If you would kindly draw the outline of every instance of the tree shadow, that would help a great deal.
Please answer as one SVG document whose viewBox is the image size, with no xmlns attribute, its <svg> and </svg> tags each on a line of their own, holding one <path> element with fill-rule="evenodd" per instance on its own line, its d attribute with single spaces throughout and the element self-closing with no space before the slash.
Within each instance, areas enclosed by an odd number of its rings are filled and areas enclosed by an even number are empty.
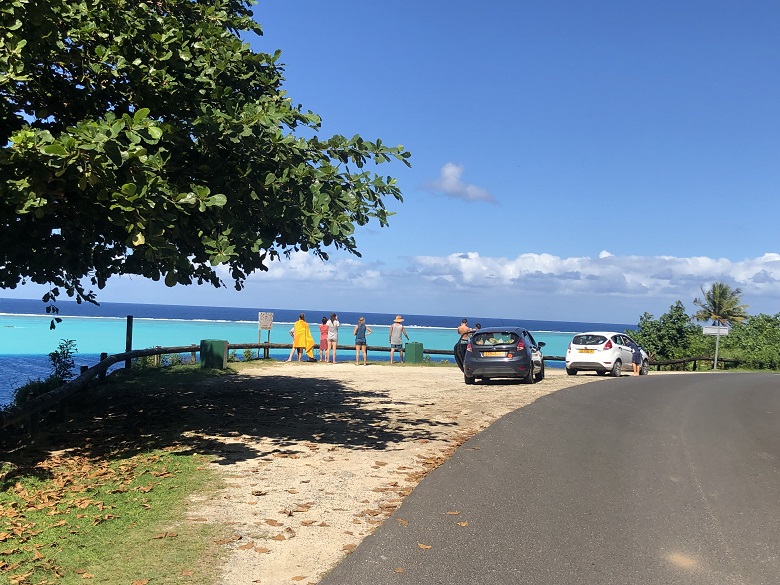
<svg viewBox="0 0 780 585">
<path fill-rule="evenodd" d="M 316 377 L 306 378 L 272 375 L 254 376 L 235 373 L 209 376 L 198 372 L 163 373 L 158 369 L 153 374 L 112 375 L 105 384 L 84 391 L 73 397 L 65 410 L 48 422 L 46 432 L 12 445 L 4 440 L 5 459 L 28 470 L 55 451 L 65 451 L 90 458 L 111 458 L 126 457 L 156 449 L 175 447 L 182 452 L 203 454 L 224 465 L 274 454 L 299 452 L 301 443 L 327 443 L 351 449 L 379 451 L 408 439 L 441 439 L 446 429 L 456 425 L 401 413 L 386 391 L 362 392 L 335 380 Z M 270 440 L 270 449 L 260 450 L 250 444 L 261 439 Z"/>
</svg>

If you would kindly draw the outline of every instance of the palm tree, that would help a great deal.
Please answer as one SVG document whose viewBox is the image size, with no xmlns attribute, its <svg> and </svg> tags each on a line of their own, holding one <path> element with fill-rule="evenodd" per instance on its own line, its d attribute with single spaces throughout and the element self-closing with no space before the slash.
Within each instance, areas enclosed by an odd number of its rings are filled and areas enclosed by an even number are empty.
<svg viewBox="0 0 780 585">
<path fill-rule="evenodd" d="M 695 298 L 693 303 L 701 309 L 692 316 L 696 321 L 712 321 L 717 325 L 731 325 L 742 321 L 749 316 L 746 314 L 747 305 L 740 304 L 741 289 L 737 288 L 732 290 L 728 284 L 720 282 L 715 282 L 708 291 L 702 285 L 701 289 L 704 299 Z"/>
</svg>

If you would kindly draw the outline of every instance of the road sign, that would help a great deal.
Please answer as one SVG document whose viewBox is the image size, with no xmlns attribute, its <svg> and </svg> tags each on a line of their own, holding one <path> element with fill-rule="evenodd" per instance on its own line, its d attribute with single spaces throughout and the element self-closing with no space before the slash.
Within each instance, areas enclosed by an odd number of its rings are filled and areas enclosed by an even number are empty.
<svg viewBox="0 0 780 585">
<path fill-rule="evenodd" d="M 258 324 L 259 330 L 271 330 L 273 325 L 273 313 L 269 312 L 258 312 Z"/>
<path fill-rule="evenodd" d="M 718 336 L 727 336 L 729 332 L 729 328 L 725 326 L 703 326 L 703 334 L 707 335 Z"/>
</svg>

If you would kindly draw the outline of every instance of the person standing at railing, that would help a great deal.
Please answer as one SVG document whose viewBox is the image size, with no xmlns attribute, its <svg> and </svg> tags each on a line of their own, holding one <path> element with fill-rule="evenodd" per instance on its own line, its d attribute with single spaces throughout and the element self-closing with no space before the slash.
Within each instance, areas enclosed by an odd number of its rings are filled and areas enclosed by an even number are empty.
<svg viewBox="0 0 780 585">
<path fill-rule="evenodd" d="M 367 341 L 366 336 L 372 333 L 372 329 L 365 324 L 365 318 L 361 316 L 358 322 L 354 329 L 356 354 L 355 355 L 355 361 L 356 365 L 359 365 L 359 355 L 362 350 L 363 356 L 363 365 L 367 365 Z"/>
<path fill-rule="evenodd" d="M 404 320 L 401 315 L 397 315 L 390 327 L 389 333 L 390 353 L 390 363 L 392 366 L 394 359 L 394 352 L 399 350 L 400 362 L 403 362 L 403 337 L 405 336 L 408 341 L 409 337 L 402 323 Z"/>
<path fill-rule="evenodd" d="M 328 334 L 327 317 L 323 316 L 321 322 L 319 326 L 320 335 L 319 352 L 319 361 L 327 361 L 328 339 Z"/>
<path fill-rule="evenodd" d="M 293 339 L 293 346 L 289 357 L 287 361 L 290 362 L 294 353 L 297 351 L 298 361 L 301 361 L 304 350 L 309 360 L 314 360 L 314 355 L 313 350 L 315 343 L 308 324 L 305 319 L 305 314 L 301 313 L 290 332 Z"/>
<path fill-rule="evenodd" d="M 326 352 L 326 357 L 325 362 L 329 361 L 329 353 L 332 353 L 332 363 L 337 363 L 338 329 L 340 324 L 336 313 L 332 313 L 329 320 L 327 321 L 328 333 L 328 348 Z"/>
</svg>

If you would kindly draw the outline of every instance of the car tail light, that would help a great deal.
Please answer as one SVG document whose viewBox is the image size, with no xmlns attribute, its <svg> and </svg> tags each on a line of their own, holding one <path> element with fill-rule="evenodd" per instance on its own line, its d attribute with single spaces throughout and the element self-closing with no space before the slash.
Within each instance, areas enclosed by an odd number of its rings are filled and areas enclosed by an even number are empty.
<svg viewBox="0 0 780 585">
<path fill-rule="evenodd" d="M 608 340 L 604 346 L 603 349 L 606 350 L 612 349 L 613 345 L 611 341 L 612 340 Z"/>
<path fill-rule="evenodd" d="M 472 350 L 472 343 L 469 341 L 467 345 L 466 350 L 467 352 L 471 352 Z"/>
<path fill-rule="evenodd" d="M 524 351 L 525 349 L 525 344 L 523 340 L 521 338 L 518 342 L 517 346 L 517 350 L 520 351 Z"/>
</svg>

